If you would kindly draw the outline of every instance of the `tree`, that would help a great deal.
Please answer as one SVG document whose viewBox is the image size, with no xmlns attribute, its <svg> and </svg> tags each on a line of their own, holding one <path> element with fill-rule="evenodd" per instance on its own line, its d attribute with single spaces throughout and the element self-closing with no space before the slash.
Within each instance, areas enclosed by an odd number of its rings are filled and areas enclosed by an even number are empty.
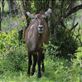
<svg viewBox="0 0 82 82">
<path fill-rule="evenodd" d="M 1 30 L 1 7 L 0 9 L 0 32 Z"/>
<path fill-rule="evenodd" d="M 49 0 L 34 0 L 34 4 L 36 9 L 36 13 L 38 13 L 42 10 L 43 11 L 47 10 L 49 6 Z"/>
<path fill-rule="evenodd" d="M 2 0 L 2 18 L 4 15 L 4 0 Z"/>
<path fill-rule="evenodd" d="M 22 0 L 23 10 L 24 8 L 24 12 L 26 19 L 27 25 L 28 27 L 29 22 L 29 18 L 27 16 L 26 12 L 31 10 L 31 0 Z"/>
<path fill-rule="evenodd" d="M 68 58 L 71 59 L 69 58 L 74 57 L 74 53 L 75 53 L 78 47 L 78 45 L 77 40 L 73 37 L 74 35 L 73 29 L 75 29 L 75 28 L 78 24 L 77 22 L 75 25 L 75 22 L 72 26 L 72 23 L 70 27 L 72 28 L 67 27 L 67 22 L 69 21 L 64 19 L 68 19 L 75 20 L 70 18 L 74 15 L 71 15 L 75 13 L 79 10 L 82 9 L 82 4 L 79 5 L 76 0 L 75 1 L 71 0 L 67 1 L 68 0 L 61 0 L 59 1 L 53 1 L 52 6 L 53 11 L 52 16 L 52 23 L 51 21 L 52 25 L 50 26 L 54 26 L 52 28 L 52 34 L 54 38 L 53 40 L 54 44 L 54 45 L 58 46 L 58 49 L 57 50 L 59 53 L 55 55 L 66 57 L 64 58 Z M 76 4 L 78 5 L 74 5 L 75 4 Z"/>
<path fill-rule="evenodd" d="M 14 0 L 7 0 L 9 8 L 9 14 L 13 16 L 17 14 L 18 10 L 17 9 L 16 1 Z"/>
</svg>

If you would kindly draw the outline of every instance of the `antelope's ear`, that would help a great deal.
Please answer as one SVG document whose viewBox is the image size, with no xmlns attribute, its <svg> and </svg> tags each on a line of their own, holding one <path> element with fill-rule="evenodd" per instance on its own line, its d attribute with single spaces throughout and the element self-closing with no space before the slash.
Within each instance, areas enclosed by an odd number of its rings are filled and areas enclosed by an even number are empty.
<svg viewBox="0 0 82 82">
<path fill-rule="evenodd" d="M 33 19 L 34 17 L 35 19 L 35 16 L 29 12 L 26 12 L 26 13 L 28 16 L 29 17 Z"/>
<path fill-rule="evenodd" d="M 52 12 L 52 9 L 50 7 L 45 13 L 45 14 L 41 16 L 44 18 L 46 18 L 48 15 L 49 17 Z"/>
</svg>

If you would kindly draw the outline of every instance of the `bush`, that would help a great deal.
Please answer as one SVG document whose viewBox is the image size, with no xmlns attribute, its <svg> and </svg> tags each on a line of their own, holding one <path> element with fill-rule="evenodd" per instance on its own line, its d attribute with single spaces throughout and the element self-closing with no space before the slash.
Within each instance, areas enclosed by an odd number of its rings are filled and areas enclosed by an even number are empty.
<svg viewBox="0 0 82 82">
<path fill-rule="evenodd" d="M 48 54 L 59 57 L 62 57 L 70 60 L 70 59 L 75 57 L 75 56 L 74 52 L 75 54 L 78 47 L 78 41 L 74 35 L 74 32 L 71 31 L 67 29 L 64 29 L 60 28 L 57 32 L 56 38 L 53 37 L 53 39 L 52 37 L 48 45 L 46 50 Z"/>
<path fill-rule="evenodd" d="M 3 51 L 8 51 L 11 47 L 15 47 L 18 46 L 18 34 L 16 30 L 12 30 L 12 31 L 7 33 L 5 32 L 0 33 L 0 53 L 5 52 Z"/>
<path fill-rule="evenodd" d="M 10 50 L 8 54 L 6 55 L 5 56 L 3 61 L 2 59 L 0 66 L 1 64 L 0 68 L 1 66 L 0 70 L 2 68 L 3 73 L 5 71 L 25 71 L 27 67 L 26 56 L 27 58 L 26 53 L 26 51 L 23 45 L 19 46 L 21 47 L 17 47 L 14 49 Z"/>
<path fill-rule="evenodd" d="M 27 66 L 26 61 L 26 54 L 27 54 L 25 49 L 25 45 L 24 47 L 23 42 L 19 47 L 18 33 L 19 32 L 15 29 L 7 33 L 5 32 L 0 33 L 0 73 L 2 73 L 6 71 L 18 71 L 25 70 Z"/>
</svg>

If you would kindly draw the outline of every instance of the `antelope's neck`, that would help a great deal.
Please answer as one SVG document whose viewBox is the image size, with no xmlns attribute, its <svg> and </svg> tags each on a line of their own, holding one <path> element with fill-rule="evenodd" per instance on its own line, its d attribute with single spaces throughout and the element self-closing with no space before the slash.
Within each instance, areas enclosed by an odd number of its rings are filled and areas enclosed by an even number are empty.
<svg viewBox="0 0 82 82">
<path fill-rule="evenodd" d="M 43 34 L 38 34 L 38 39 L 41 40 L 43 36 Z"/>
</svg>

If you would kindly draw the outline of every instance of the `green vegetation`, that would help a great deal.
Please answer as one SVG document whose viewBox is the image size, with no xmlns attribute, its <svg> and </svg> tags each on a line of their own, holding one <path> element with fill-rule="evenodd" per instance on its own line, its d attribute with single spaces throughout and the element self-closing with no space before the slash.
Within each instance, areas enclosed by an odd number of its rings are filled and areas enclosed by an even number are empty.
<svg viewBox="0 0 82 82">
<path fill-rule="evenodd" d="M 62 21 L 62 22 L 65 26 L 65 27 L 59 22 L 59 18 L 63 16 L 63 15 L 69 11 L 66 11 L 70 9 L 66 8 L 69 6 L 71 2 L 73 0 L 70 0 L 68 3 L 68 0 L 59 0 L 54 1 L 52 0 L 30 0 L 33 2 L 27 2 L 28 0 L 24 3 L 25 0 L 19 1 L 16 2 L 16 4 L 10 6 L 10 12 L 9 9 L 9 4 L 7 1 L 9 0 L 3 0 L 5 1 L 4 10 L 4 15 L 2 18 L 1 24 L 0 39 L 0 82 L 82 82 L 82 10 L 78 11 L 77 13 L 73 14 Z M 34 13 L 35 13 L 43 9 L 43 11 L 47 10 L 49 3 L 49 1 L 52 1 L 52 7 L 53 11 L 52 16 L 50 19 L 52 20 L 50 25 L 52 26 L 50 28 L 51 32 L 51 36 L 47 45 L 44 44 L 45 61 L 45 71 L 41 78 L 39 80 L 37 77 L 37 65 L 36 67 L 36 71 L 34 75 L 29 77 L 28 78 L 27 71 L 28 65 L 27 63 L 28 59 L 26 47 L 25 43 L 22 42 L 20 45 L 19 36 L 19 31 L 24 28 L 25 28 L 26 24 L 26 18 L 23 12 L 28 10 Z M 16 6 L 17 5 L 18 10 L 18 14 L 14 15 L 10 15 L 12 12 L 12 7 L 14 10 L 14 5 Z M 69 30 L 72 28 L 72 24 L 75 25 L 78 21 L 78 25 L 71 31 Z M 2 3 L 0 3 L 1 11 L 2 9 Z M 76 0 L 72 2 L 76 4 L 77 0 Z M 12 4 L 14 0 L 10 0 Z M 79 3 L 81 3 L 80 0 L 79 1 Z M 29 20 L 28 16 L 27 19 Z M 71 5 L 75 5 L 73 4 L 71 4 Z M 75 17 L 75 19 L 72 18 Z M 23 5 L 24 7 L 21 6 Z"/>
<path fill-rule="evenodd" d="M 35 75 L 30 77 L 28 77 L 26 73 L 27 67 L 26 60 L 24 60 L 23 59 L 25 59 L 24 56 L 21 56 L 25 54 L 25 52 L 23 52 L 24 48 L 23 49 L 21 45 L 21 48 L 18 48 L 21 50 L 17 50 L 17 48 L 15 52 L 17 54 L 9 54 L 7 55 L 12 55 L 7 57 L 7 60 L 4 61 L 4 63 L 2 62 L 0 63 L 3 63 L 3 66 L 6 67 L 2 69 L 3 71 L 5 69 L 5 72 L 2 72 L 2 74 L 0 74 L 0 82 L 20 82 L 18 81 L 23 82 L 81 82 L 82 80 L 82 71 L 80 67 L 80 60 L 78 56 L 75 60 L 72 60 L 72 62 L 70 62 L 67 60 L 62 58 L 60 59 L 61 58 L 56 58 L 56 57 L 53 59 L 51 59 L 46 53 L 45 65 L 45 69 L 46 69 L 44 74 L 43 75 L 41 79 L 38 79 L 37 76 L 36 72 Z M 82 56 L 82 50 L 79 54 L 79 56 Z M 13 56 L 12 58 L 13 55 L 15 57 L 14 58 L 13 60 Z M 22 59 L 22 61 L 21 63 L 20 59 Z M 21 68 L 19 68 L 15 67 L 17 66 Z M 11 58 L 9 61 L 9 59 L 11 57 Z M 18 54 L 21 53 L 20 55 Z M 1 67 L 0 68 L 1 69 Z"/>
<path fill-rule="evenodd" d="M 36 72 L 34 76 L 28 77 L 26 73 L 27 71 L 27 60 L 28 60 L 27 56 L 27 52 L 24 44 L 23 44 L 20 46 L 18 45 L 18 41 L 17 40 L 18 39 L 14 38 L 13 42 L 14 40 L 12 47 L 8 50 L 9 49 L 3 48 L 2 47 L 2 51 L 4 51 L 3 49 L 7 49 L 5 50 L 5 53 L 0 54 L 0 56 L 3 58 L 1 59 L 0 60 L 0 82 L 81 82 L 82 80 L 82 71 L 80 65 L 81 59 L 80 59 L 82 56 L 82 47 L 79 47 L 77 51 L 81 51 L 76 53 L 76 58 L 71 60 L 73 61 L 71 62 L 70 63 L 67 59 L 61 58 L 56 57 L 56 55 L 53 59 L 53 55 L 50 55 L 54 53 L 55 53 L 53 47 L 55 48 L 56 48 L 53 44 L 49 43 L 49 48 L 51 45 L 52 47 L 50 48 L 49 49 L 51 49 L 49 53 L 49 51 L 48 48 L 45 51 L 44 51 L 46 56 L 45 59 L 45 72 L 40 80 L 39 78 L 38 80 L 37 76 L 37 72 Z M 11 43 L 6 45 L 8 45 L 12 44 L 12 41 L 11 42 L 12 37 L 12 35 L 11 38 L 9 38 L 6 40 L 5 41 L 9 40 L 8 41 Z M 13 36 L 16 35 L 15 31 L 14 30 L 11 32 Z M 5 35 L 5 37 L 8 37 L 8 33 L 6 36 L 4 33 L 3 36 Z M 3 45 L 2 45 L 3 47 L 5 46 Z M 16 37 L 18 36 L 14 36 Z M 2 36 L 1 38 L 3 38 Z M 15 42 L 16 42 L 17 42 L 16 44 Z M 35 70 L 37 71 L 37 69 Z M 45 46 L 46 48 L 46 45 Z"/>
<path fill-rule="evenodd" d="M 22 15 L 18 15 L 14 17 L 10 17 L 8 16 L 4 18 L 3 19 L 1 24 L 2 28 L 3 26 L 2 31 L 7 32 L 8 30 L 8 32 L 14 29 L 18 30 L 16 31 L 20 30 L 25 27 L 26 24 L 25 17 L 24 15 L 20 16 Z"/>
</svg>

